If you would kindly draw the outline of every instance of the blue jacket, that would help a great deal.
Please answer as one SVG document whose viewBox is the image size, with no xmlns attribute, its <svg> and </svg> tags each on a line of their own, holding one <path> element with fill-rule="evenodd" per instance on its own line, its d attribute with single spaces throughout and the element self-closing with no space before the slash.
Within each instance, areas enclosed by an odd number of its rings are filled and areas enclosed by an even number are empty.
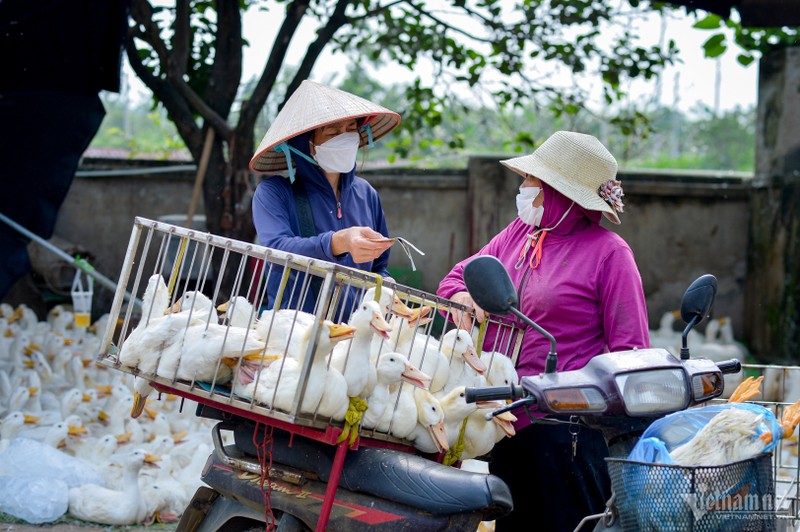
<svg viewBox="0 0 800 532">
<path fill-rule="evenodd" d="M 292 159 L 296 165 L 295 179 L 301 180 L 306 191 L 313 215 L 317 236 L 302 238 L 293 189 L 288 178 L 276 175 L 263 179 L 256 188 L 252 203 L 253 220 L 260 244 L 267 247 L 360 269 L 385 276 L 389 275 L 387 268 L 390 251 L 386 251 L 374 261 L 356 264 L 348 253 L 334 256 L 331 251 L 331 240 L 334 232 L 353 226 L 366 226 L 388 237 L 389 235 L 383 210 L 377 191 L 365 180 L 355 175 L 355 169 L 341 176 L 341 200 L 338 206 L 333 189 L 321 169 L 294 153 Z M 265 305 L 271 309 L 280 284 L 280 272 L 273 267 L 268 283 L 269 300 Z M 292 146 L 309 155 L 308 143 L 309 133 L 305 133 L 288 140 Z M 313 312 L 313 297 L 309 299 L 303 310 Z M 281 308 L 290 307 L 288 297 L 284 297 Z M 294 279 L 287 284 L 288 293 Z"/>
</svg>

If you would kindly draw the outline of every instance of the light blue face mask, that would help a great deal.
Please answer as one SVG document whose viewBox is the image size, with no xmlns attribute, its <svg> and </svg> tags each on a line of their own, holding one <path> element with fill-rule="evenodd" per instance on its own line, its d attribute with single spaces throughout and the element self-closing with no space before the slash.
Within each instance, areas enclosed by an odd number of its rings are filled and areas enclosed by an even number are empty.
<svg viewBox="0 0 800 532">
<path fill-rule="evenodd" d="M 287 164 L 290 183 L 294 183 L 295 178 L 295 174 L 291 158 L 291 153 L 294 153 L 314 165 L 319 166 L 318 162 L 308 155 L 284 141 L 281 143 L 275 146 L 274 150 L 285 155 Z M 366 131 L 368 140 L 368 145 L 371 149 L 374 146 L 373 141 L 373 133 L 369 124 L 365 124 L 358 129 Z"/>
</svg>

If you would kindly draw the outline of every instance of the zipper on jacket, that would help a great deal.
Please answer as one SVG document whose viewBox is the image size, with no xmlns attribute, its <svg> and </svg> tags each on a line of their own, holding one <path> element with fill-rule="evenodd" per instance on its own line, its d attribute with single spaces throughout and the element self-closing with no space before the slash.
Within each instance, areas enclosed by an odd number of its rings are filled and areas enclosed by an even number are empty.
<svg viewBox="0 0 800 532">
<path fill-rule="evenodd" d="M 339 201 L 337 201 L 337 219 L 342 219 L 342 213 L 341 202 Z"/>
</svg>

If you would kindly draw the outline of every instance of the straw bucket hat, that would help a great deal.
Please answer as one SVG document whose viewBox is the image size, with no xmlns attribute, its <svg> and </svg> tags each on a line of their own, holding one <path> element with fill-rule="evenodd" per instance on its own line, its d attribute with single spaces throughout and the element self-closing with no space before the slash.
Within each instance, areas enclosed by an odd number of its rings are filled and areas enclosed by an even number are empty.
<svg viewBox="0 0 800 532">
<path fill-rule="evenodd" d="M 360 147 L 382 137 L 399 125 L 401 118 L 398 114 L 372 102 L 349 93 L 305 79 L 290 97 L 269 128 L 249 164 L 250 170 L 257 173 L 279 172 L 287 169 L 287 158 L 285 154 L 275 150 L 275 147 L 298 135 L 328 124 L 348 119 L 366 118 L 365 125 L 370 126 L 360 128 L 361 141 Z"/>
<path fill-rule="evenodd" d="M 617 170 L 617 162 L 608 150 L 593 136 L 574 132 L 558 131 L 552 135 L 530 155 L 499 161 L 504 165 L 522 176 L 530 175 L 539 179 L 587 210 L 601 211 L 612 223 L 621 224 L 617 212 L 622 212 L 623 205 L 621 201 L 622 191 L 619 181 L 615 181 Z"/>
</svg>

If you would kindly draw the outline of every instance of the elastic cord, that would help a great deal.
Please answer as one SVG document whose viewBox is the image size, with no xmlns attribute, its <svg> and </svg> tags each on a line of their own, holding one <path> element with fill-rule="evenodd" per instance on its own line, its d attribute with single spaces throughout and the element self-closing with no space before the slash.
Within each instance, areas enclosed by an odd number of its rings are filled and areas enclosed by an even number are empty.
<svg viewBox="0 0 800 532">
<path fill-rule="evenodd" d="M 374 147 L 373 140 L 373 133 L 370 124 L 363 124 L 362 129 L 366 130 L 368 139 L 368 144 L 369 148 L 373 148 Z"/>
</svg>

